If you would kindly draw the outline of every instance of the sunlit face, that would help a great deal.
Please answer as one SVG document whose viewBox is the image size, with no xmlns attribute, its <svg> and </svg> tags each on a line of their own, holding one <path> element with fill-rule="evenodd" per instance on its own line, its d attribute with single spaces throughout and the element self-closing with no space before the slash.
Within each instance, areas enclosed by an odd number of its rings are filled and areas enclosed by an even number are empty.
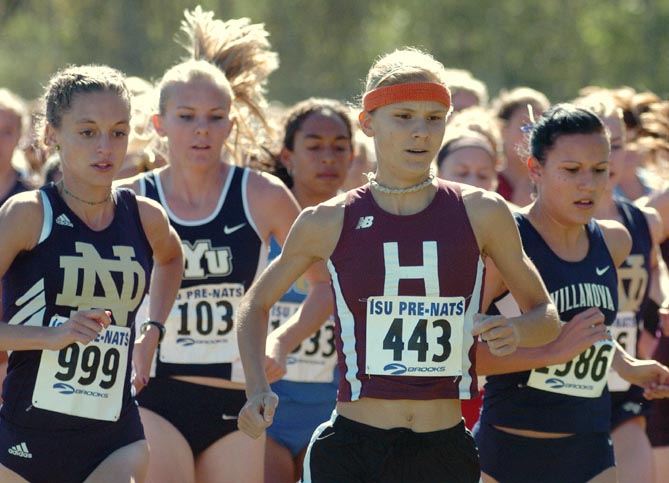
<svg viewBox="0 0 669 483">
<path fill-rule="evenodd" d="M 478 147 L 463 147 L 447 155 L 443 160 L 439 170 L 439 175 L 441 178 L 471 185 L 487 190 L 494 190 L 496 186 L 497 176 L 495 168 L 495 160 L 485 150 Z"/>
<path fill-rule="evenodd" d="M 64 178 L 84 184 L 103 185 L 109 184 L 123 163 L 126 153 L 128 140 L 130 111 L 128 102 L 117 94 L 109 91 L 78 93 L 74 96 L 69 110 L 63 113 L 60 128 L 55 128 L 51 125 L 47 125 L 47 140 L 52 146 L 58 145 Z"/>
<path fill-rule="evenodd" d="M 10 164 L 14 151 L 18 145 L 21 133 L 21 120 L 13 111 L 2 109 L 0 107 L 0 165 L 7 166 Z"/>
<path fill-rule="evenodd" d="M 409 101 L 379 107 L 372 114 L 363 112 L 361 119 L 361 126 L 366 135 L 374 137 L 377 160 L 377 180 L 382 184 L 393 186 L 412 185 L 425 179 L 425 174 L 439 150 L 443 138 L 447 111 L 446 106 L 436 101 Z"/>
<path fill-rule="evenodd" d="M 620 180 L 625 159 L 625 133 L 623 121 L 620 117 L 614 115 L 602 119 L 610 133 L 610 145 L 609 168 L 609 182 L 608 189 L 613 190 Z"/>
<path fill-rule="evenodd" d="M 209 165 L 220 162 L 223 145 L 231 132 L 232 122 L 229 116 L 231 103 L 230 94 L 227 90 L 206 79 L 197 79 L 184 83 L 170 84 L 164 113 L 154 117 L 154 124 L 158 133 L 168 138 L 170 164 L 175 165 L 184 164 L 191 168 L 201 165 Z"/>
<path fill-rule="evenodd" d="M 342 119 L 334 113 L 326 114 L 316 112 L 309 115 L 304 121 L 294 137 L 293 151 L 283 150 L 283 162 L 291 173 L 295 189 L 320 197 L 329 198 L 335 195 L 344 182 L 352 159 L 352 147 L 350 135 L 346 125 Z"/>
<path fill-rule="evenodd" d="M 518 107 L 513 112 L 508 121 L 506 121 L 502 129 L 503 144 L 505 157 L 509 163 L 514 162 L 525 162 L 524 158 L 519 154 L 519 150 L 527 144 L 527 138 L 525 133 L 522 129 L 522 127 L 531 123 L 527 107 Z M 539 118 L 543 112 L 537 105 L 533 105 L 533 115 L 535 119 Z"/>
<path fill-rule="evenodd" d="M 537 187 L 537 201 L 553 219 L 566 226 L 585 225 L 593 216 L 597 205 L 607 185 L 609 175 L 608 171 L 609 145 L 605 133 L 579 134 L 563 135 L 557 138 L 551 150 L 547 153 L 545 162 L 542 167 L 534 157 L 530 161 L 530 175 Z"/>
</svg>

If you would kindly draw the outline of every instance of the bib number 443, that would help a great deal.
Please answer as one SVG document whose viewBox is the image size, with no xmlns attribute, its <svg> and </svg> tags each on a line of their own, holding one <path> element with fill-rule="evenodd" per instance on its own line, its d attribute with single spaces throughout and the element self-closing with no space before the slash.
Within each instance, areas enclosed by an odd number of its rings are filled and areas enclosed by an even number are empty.
<svg viewBox="0 0 669 483">
<path fill-rule="evenodd" d="M 368 374 L 433 377 L 438 376 L 458 376 L 462 374 L 463 363 L 462 359 L 464 326 L 464 300 L 459 297 L 428 297 L 384 296 L 368 300 L 366 335 L 366 370 Z"/>
<path fill-rule="evenodd" d="M 395 318 L 391 324 L 389 329 L 383 341 L 383 349 L 392 351 L 394 361 L 402 362 L 405 349 L 405 343 L 403 335 L 404 318 Z M 416 351 L 417 362 L 426 362 L 428 351 L 430 345 L 428 341 L 427 333 L 428 319 L 419 319 L 414 328 L 406 344 L 406 349 L 410 351 Z M 451 346 L 450 342 L 451 332 L 451 325 L 447 320 L 441 319 L 432 321 L 432 326 L 441 330 L 441 334 L 436 339 L 436 343 L 441 349 L 440 353 L 434 353 L 431 357 L 432 362 L 442 362 L 448 359 L 451 353 Z"/>
</svg>

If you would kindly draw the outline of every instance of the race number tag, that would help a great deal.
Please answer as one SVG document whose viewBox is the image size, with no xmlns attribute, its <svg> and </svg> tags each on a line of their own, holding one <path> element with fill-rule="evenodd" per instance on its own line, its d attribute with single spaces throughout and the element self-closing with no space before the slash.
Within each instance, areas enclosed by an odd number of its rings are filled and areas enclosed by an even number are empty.
<svg viewBox="0 0 669 483">
<path fill-rule="evenodd" d="M 160 346 L 160 362 L 182 364 L 197 364 L 230 363 L 239 357 L 236 332 L 234 322 L 238 306 L 244 294 L 244 287 L 240 284 L 219 284 L 201 285 L 189 288 L 181 288 L 165 324 L 166 334 Z"/>
<path fill-rule="evenodd" d="M 613 339 L 617 341 L 632 357 L 636 357 L 637 339 L 637 322 L 635 314 L 629 310 L 624 312 L 619 312 L 614 322 L 610 328 Z M 608 375 L 609 391 L 620 392 L 626 391 L 630 388 L 631 384 L 620 376 L 612 367 Z"/>
<path fill-rule="evenodd" d="M 596 343 L 578 356 L 565 364 L 555 365 L 532 370 L 527 385 L 536 389 L 567 395 L 591 398 L 599 397 L 607 383 L 607 375 L 611 366 L 615 350 L 614 342 L 610 339 Z"/>
<path fill-rule="evenodd" d="M 287 373 L 282 379 L 295 382 L 317 382 L 328 383 L 333 382 L 334 370 L 337 360 L 336 355 L 334 329 L 334 320 L 331 316 L 318 330 L 306 338 L 302 342 L 287 358 Z M 270 325 L 269 330 L 273 330 L 284 324 L 299 308 L 301 304 L 288 302 L 277 302 L 272 308 L 270 314 Z"/>
<path fill-rule="evenodd" d="M 43 350 L 33 393 L 33 407 L 70 415 L 108 421 L 117 421 L 121 411 L 130 340 L 130 327 L 109 326 L 101 331 L 95 340 L 86 345 L 74 343 L 58 351 Z M 64 323 L 68 319 L 56 316 L 51 322 L 50 326 L 55 327 Z"/>
<path fill-rule="evenodd" d="M 367 304 L 366 347 L 366 370 L 367 374 L 407 376 L 462 376 L 462 349 L 464 325 L 465 301 L 463 297 L 424 297 L 402 296 L 369 297 Z"/>
</svg>

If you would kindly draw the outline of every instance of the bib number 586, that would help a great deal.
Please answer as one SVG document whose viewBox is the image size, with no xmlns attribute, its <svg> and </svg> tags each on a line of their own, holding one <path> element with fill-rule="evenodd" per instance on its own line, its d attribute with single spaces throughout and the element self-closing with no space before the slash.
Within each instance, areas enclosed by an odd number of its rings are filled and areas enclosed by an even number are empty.
<svg viewBox="0 0 669 483">
<path fill-rule="evenodd" d="M 585 351 L 577 358 L 572 360 L 565 364 L 563 368 L 559 369 L 555 369 L 553 375 L 559 377 L 563 377 L 570 373 L 573 368 L 573 374 L 578 379 L 583 381 L 589 374 L 591 379 L 596 382 L 601 380 L 607 375 L 607 355 L 615 346 L 608 344 L 598 347 L 594 345 Z M 534 370 L 539 373 L 549 374 L 549 368 L 546 367 Z"/>
</svg>

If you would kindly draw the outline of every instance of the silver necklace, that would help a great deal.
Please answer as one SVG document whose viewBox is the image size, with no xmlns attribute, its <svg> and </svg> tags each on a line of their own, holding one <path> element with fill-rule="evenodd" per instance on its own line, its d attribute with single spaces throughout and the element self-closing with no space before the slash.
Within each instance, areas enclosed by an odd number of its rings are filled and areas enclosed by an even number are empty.
<svg viewBox="0 0 669 483">
<path fill-rule="evenodd" d="M 424 181 L 412 186 L 404 188 L 395 188 L 382 185 L 376 181 L 376 174 L 371 172 L 365 174 L 369 182 L 371 187 L 381 192 L 391 194 L 404 194 L 419 191 L 425 188 L 431 184 L 435 177 L 435 173 L 433 168 L 431 168 L 428 177 Z"/>
</svg>

